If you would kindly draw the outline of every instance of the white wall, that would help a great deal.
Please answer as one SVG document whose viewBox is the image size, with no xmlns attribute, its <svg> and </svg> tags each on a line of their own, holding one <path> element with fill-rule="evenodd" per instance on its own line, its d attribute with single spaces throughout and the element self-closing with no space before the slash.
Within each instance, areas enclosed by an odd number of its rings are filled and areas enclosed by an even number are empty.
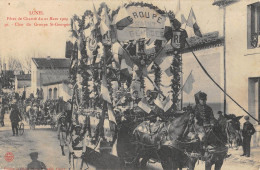
<svg viewBox="0 0 260 170">
<path fill-rule="evenodd" d="M 37 88 L 39 88 L 40 89 L 43 84 L 47 84 L 49 83 L 61 81 L 67 79 L 68 79 L 69 75 L 69 68 L 65 69 L 37 69 L 37 68 L 34 62 L 32 60 L 31 74 L 31 78 L 32 92 L 35 94 L 37 92 Z"/>
<path fill-rule="evenodd" d="M 37 68 L 33 60 L 31 60 L 31 85 L 32 89 L 31 87 L 31 93 L 35 94 L 37 89 Z"/>
<path fill-rule="evenodd" d="M 227 7 L 226 18 L 226 31 L 227 63 L 227 92 L 242 106 L 251 113 L 254 117 L 258 119 L 257 113 L 249 109 L 249 101 L 252 105 L 253 100 L 249 99 L 249 91 L 252 91 L 252 87 L 249 84 L 249 77 L 260 77 L 260 48 L 251 49 L 247 49 L 247 5 L 257 2 L 257 0 L 248 0 L 244 1 L 240 1 L 234 4 Z M 238 115 L 246 115 L 246 113 L 230 100 L 227 100 L 228 106 L 228 111 L 234 113 Z M 254 136 L 252 142 L 254 146 L 259 146 L 259 139 L 260 137 L 259 126 L 256 121 L 250 120 L 253 123 L 258 131 Z M 245 119 L 241 119 L 242 124 Z"/>
<path fill-rule="evenodd" d="M 57 88 L 57 100 L 60 97 L 62 97 L 64 101 L 68 101 L 67 100 L 71 99 L 72 95 L 72 90 L 68 85 L 63 83 L 58 83 L 60 84 L 56 84 L 45 86 L 43 86 L 44 96 L 44 100 L 45 100 L 49 99 L 49 89 L 52 89 L 52 97 L 51 99 L 53 99 L 54 93 L 54 89 Z"/>
<path fill-rule="evenodd" d="M 203 71 L 197 62 L 195 58 L 191 52 L 183 54 L 183 83 L 184 84 L 191 71 L 195 81 L 193 84 L 193 88 L 189 95 L 183 92 L 183 104 L 189 104 L 189 103 L 194 105 L 195 101 L 194 96 L 198 91 L 202 91 L 206 93 L 208 97 L 207 98 L 207 102 L 213 109 L 214 113 L 220 110 L 224 111 L 223 110 L 223 93 L 219 89 L 207 76 Z M 219 46 L 221 47 L 217 47 L 195 51 L 194 52 L 202 64 L 208 72 L 219 85 L 223 88 L 223 46 Z"/>
<path fill-rule="evenodd" d="M 241 1 L 232 5 L 227 7 L 226 20 L 226 40 L 227 58 L 226 62 L 227 66 L 227 90 L 244 108 L 248 110 L 248 78 L 253 77 L 260 77 L 260 48 L 252 49 L 247 49 L 247 5 L 258 1 L 247 0 L 249 1 Z M 229 110 L 239 115 L 245 115 L 245 113 L 232 102 L 233 101 L 228 100 L 228 110 Z"/>
</svg>

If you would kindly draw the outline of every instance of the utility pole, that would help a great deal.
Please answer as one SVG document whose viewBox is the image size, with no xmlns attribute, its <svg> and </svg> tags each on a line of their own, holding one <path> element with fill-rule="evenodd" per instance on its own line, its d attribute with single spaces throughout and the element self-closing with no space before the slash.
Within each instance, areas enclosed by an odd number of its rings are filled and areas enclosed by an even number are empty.
<svg viewBox="0 0 260 170">
<path fill-rule="evenodd" d="M 236 1 L 235 0 L 231 1 L 221 0 L 214 0 L 213 6 L 214 5 L 216 5 L 223 9 L 223 33 L 224 39 L 223 56 L 223 70 L 224 74 L 223 72 L 224 86 L 224 106 L 223 111 L 225 115 L 226 113 L 227 109 L 226 96 L 227 98 L 226 91 L 227 90 L 226 87 L 227 82 L 226 79 L 226 71 L 227 73 L 226 64 L 226 7 L 227 5 L 232 3 Z"/>
<path fill-rule="evenodd" d="M 223 59 L 224 61 L 223 60 L 224 70 L 224 91 L 226 92 L 226 7 L 227 6 L 223 5 L 223 32 L 224 40 L 223 55 Z M 224 114 L 226 114 L 226 93 L 224 95 Z"/>
</svg>

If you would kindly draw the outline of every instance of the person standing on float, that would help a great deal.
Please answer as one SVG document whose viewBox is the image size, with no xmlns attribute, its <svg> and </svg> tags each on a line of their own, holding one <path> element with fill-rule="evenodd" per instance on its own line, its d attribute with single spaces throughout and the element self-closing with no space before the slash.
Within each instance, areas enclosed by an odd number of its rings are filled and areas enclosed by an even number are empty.
<svg viewBox="0 0 260 170">
<path fill-rule="evenodd" d="M 69 160 L 70 166 L 73 170 L 77 170 L 86 169 L 88 168 L 88 166 L 84 160 L 86 155 L 85 153 L 86 151 L 86 142 L 85 138 L 87 138 L 86 134 L 87 134 L 84 130 L 80 125 L 73 125 L 72 130 L 72 132 L 69 141 L 69 152 L 70 152 L 69 156 Z"/>
</svg>

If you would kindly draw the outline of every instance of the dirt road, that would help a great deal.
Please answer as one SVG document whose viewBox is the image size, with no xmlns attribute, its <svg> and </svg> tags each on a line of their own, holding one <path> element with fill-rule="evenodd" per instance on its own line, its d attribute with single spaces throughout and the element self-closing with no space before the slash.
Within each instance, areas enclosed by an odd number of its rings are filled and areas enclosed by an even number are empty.
<svg viewBox="0 0 260 170">
<path fill-rule="evenodd" d="M 30 158 L 29 154 L 32 152 L 38 152 L 39 156 L 38 160 L 43 161 L 49 170 L 55 169 L 56 170 L 69 168 L 68 157 L 68 151 L 66 147 L 66 156 L 62 156 L 61 153 L 56 131 L 52 131 L 49 126 L 37 126 L 35 130 L 29 130 L 28 124 L 25 127 L 25 133 L 21 136 L 12 136 L 11 127 L 8 117 L 10 115 L 6 115 L 5 121 L 6 127 L 0 127 L 0 169 L 19 169 L 26 168 L 28 163 L 30 163 Z M 240 157 L 241 149 L 237 151 L 235 150 L 231 150 L 232 156 L 225 161 L 222 170 L 259 170 L 260 164 L 260 148 L 256 148 L 252 150 L 252 157 L 250 158 Z M 161 164 L 158 163 L 154 164 L 149 164 L 146 169 L 158 170 L 162 169 Z M 14 156 L 13 161 L 7 162 L 4 157 L 7 152 L 11 152 Z M 196 170 L 203 170 L 205 164 L 200 161 L 196 166 Z M 89 169 L 99 169 L 94 166 L 89 165 Z"/>
</svg>

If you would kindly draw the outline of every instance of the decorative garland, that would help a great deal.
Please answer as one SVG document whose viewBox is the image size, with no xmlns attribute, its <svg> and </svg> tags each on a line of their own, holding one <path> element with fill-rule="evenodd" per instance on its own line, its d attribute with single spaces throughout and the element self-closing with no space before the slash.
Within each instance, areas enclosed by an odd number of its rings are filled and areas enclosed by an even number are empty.
<svg viewBox="0 0 260 170">
<path fill-rule="evenodd" d="M 179 100 L 178 96 L 180 88 L 181 82 L 181 66 L 182 62 L 181 59 L 181 55 L 177 52 L 179 51 L 175 51 L 174 57 L 171 66 L 171 71 L 173 75 L 173 77 L 171 81 L 172 96 L 173 106 L 172 108 L 175 110 L 177 110 L 177 107 L 180 100 Z"/>
<path fill-rule="evenodd" d="M 155 6 L 152 4 L 140 2 L 130 2 L 129 4 L 125 4 L 123 5 L 127 8 L 132 6 L 147 7 L 154 10 L 160 14 L 165 15 L 166 13 L 166 11 L 160 9 L 156 6 Z M 118 13 L 120 9 L 120 8 L 119 6 L 116 10 L 112 11 L 111 16 L 112 19 L 117 13 L 118 15 Z"/>
<path fill-rule="evenodd" d="M 160 88 L 161 80 L 161 76 L 162 74 L 161 69 L 157 63 L 154 63 L 152 67 L 152 68 L 154 71 L 155 77 L 154 82 L 157 87 Z"/>
<path fill-rule="evenodd" d="M 94 65 L 88 65 L 88 59 L 89 57 L 86 50 L 86 38 L 83 33 L 85 29 L 89 29 L 92 24 L 92 22 L 87 23 L 86 17 L 92 18 L 95 17 L 92 11 L 86 10 L 84 14 L 81 18 L 76 15 L 73 16 L 71 20 L 71 28 L 72 36 L 76 38 L 77 40 L 74 46 L 74 53 L 72 59 L 72 63 L 77 63 L 71 68 L 70 73 L 71 82 L 74 86 L 77 81 L 77 74 L 80 74 L 82 77 L 82 84 L 83 100 L 84 106 L 89 107 L 90 96 L 90 91 L 88 87 L 91 75 L 94 82 L 94 93 L 96 94 L 94 107 L 99 106 L 100 108 L 101 104 L 99 98 L 100 90 L 100 86 L 102 78 L 102 71 L 100 71 L 102 63 L 94 63 Z M 177 50 L 171 65 L 171 70 L 173 77 L 171 81 L 172 95 L 173 95 L 172 100 L 174 104 L 173 108 L 177 109 L 177 103 L 179 102 L 178 95 L 180 88 L 181 58 Z M 147 7 L 154 10 L 160 14 L 165 15 L 170 15 L 172 20 L 175 16 L 169 14 L 165 11 L 158 8 L 158 7 L 151 4 L 140 2 L 132 2 L 124 6 L 127 8 L 133 6 L 143 7 Z M 111 21 L 117 13 L 118 14 L 120 7 L 113 11 L 111 11 L 105 3 L 101 3 L 96 13 L 100 16 L 104 8 L 106 8 L 108 13 L 110 12 L 109 17 Z M 134 55 L 136 59 L 133 57 L 133 59 L 138 61 L 138 65 L 142 67 L 146 67 L 147 63 L 149 63 L 152 58 L 142 54 L 138 56 Z M 155 77 L 154 82 L 158 88 L 160 87 L 161 81 L 161 75 L 162 73 L 160 67 L 156 64 L 154 64 L 153 67 L 155 73 Z M 108 84 L 108 88 L 111 89 L 111 81 L 120 80 L 120 70 L 116 70 L 115 77 L 114 73 L 110 74 L 112 70 L 110 70 L 107 76 Z M 101 21 L 99 16 L 95 25 L 93 31 L 98 42 L 102 42 L 102 38 L 99 27 Z M 95 60 L 98 55 L 98 48 L 105 48 L 98 45 L 94 51 L 92 51 Z M 141 88 L 145 90 L 145 85 L 144 76 L 140 77 L 141 84 Z M 108 58 L 112 55 L 111 51 L 111 47 L 107 47 L 106 57 Z M 159 47 L 163 43 L 159 42 L 157 45 L 155 42 L 155 48 L 160 49 Z M 129 88 L 132 80 L 127 80 L 127 85 Z M 77 55 L 78 50 L 80 50 L 81 57 L 79 58 Z M 111 63 L 107 63 L 108 66 Z M 90 69 L 92 73 L 90 75 Z M 113 90 L 108 90 L 111 92 Z"/>
</svg>

